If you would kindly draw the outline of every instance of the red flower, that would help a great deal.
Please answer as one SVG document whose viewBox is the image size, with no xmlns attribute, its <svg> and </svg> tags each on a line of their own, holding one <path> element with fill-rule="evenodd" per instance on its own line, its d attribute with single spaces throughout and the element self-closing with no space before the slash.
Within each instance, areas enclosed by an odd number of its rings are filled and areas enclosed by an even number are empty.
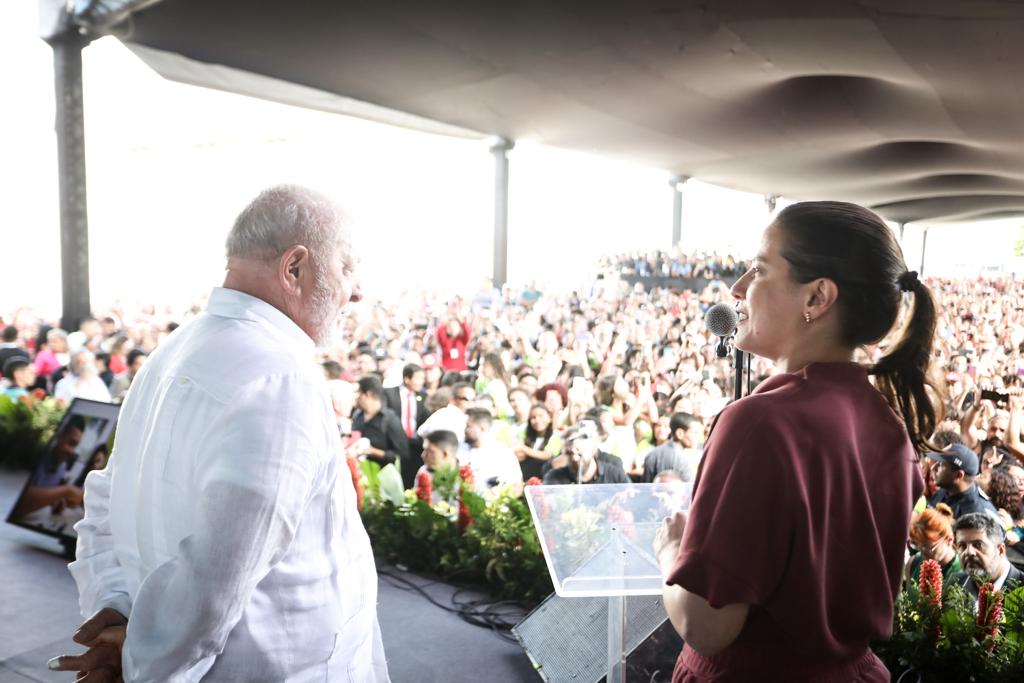
<svg viewBox="0 0 1024 683">
<path fill-rule="evenodd" d="M 41 400 L 46 397 L 46 393 L 43 389 L 39 388 L 35 388 L 29 393 L 37 400 Z"/>
<path fill-rule="evenodd" d="M 542 481 L 539 477 L 533 476 L 528 479 L 526 483 L 527 486 L 534 486 L 541 485 Z"/>
<path fill-rule="evenodd" d="M 923 560 L 921 570 L 919 587 L 922 598 L 927 600 L 933 607 L 940 608 L 942 603 L 942 576 L 941 567 L 937 561 L 931 559 Z"/>
<path fill-rule="evenodd" d="M 429 505 L 432 503 L 432 478 L 430 473 L 424 470 L 417 473 L 414 487 L 417 499 Z"/>
<path fill-rule="evenodd" d="M 352 457 L 346 457 L 346 462 L 348 466 L 357 498 L 357 509 L 361 510 L 363 502 L 364 493 L 362 484 L 361 473 L 357 460 Z"/>
<path fill-rule="evenodd" d="M 989 639 L 987 649 L 990 654 L 995 646 L 995 637 L 998 631 L 998 625 L 1002 618 L 1004 592 L 995 591 L 993 583 L 987 583 L 980 587 L 976 623 L 978 627 L 977 639 L 980 641 Z"/>
<path fill-rule="evenodd" d="M 923 560 L 919 585 L 921 601 L 920 609 L 922 614 L 928 622 L 928 632 L 933 642 L 937 642 L 941 634 L 941 629 L 939 621 L 942 602 L 942 574 L 941 567 L 937 561 L 931 559 Z"/>
<path fill-rule="evenodd" d="M 460 497 L 458 511 L 457 527 L 460 534 L 464 532 L 467 528 L 473 524 L 473 520 L 468 508 L 463 500 Z"/>
<path fill-rule="evenodd" d="M 474 477 L 472 469 L 470 465 L 463 465 L 459 471 L 460 478 L 466 487 L 472 488 L 474 484 Z"/>
</svg>

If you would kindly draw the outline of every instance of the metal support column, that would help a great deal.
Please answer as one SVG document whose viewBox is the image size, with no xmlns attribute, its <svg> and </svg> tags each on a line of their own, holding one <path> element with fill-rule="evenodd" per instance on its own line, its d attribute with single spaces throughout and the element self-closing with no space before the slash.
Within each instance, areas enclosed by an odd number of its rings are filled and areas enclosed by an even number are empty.
<svg viewBox="0 0 1024 683">
<path fill-rule="evenodd" d="M 682 214 L 682 186 L 689 180 L 689 176 L 671 176 L 669 183 L 673 191 L 673 208 L 672 247 L 678 246 L 681 240 Z"/>
<path fill-rule="evenodd" d="M 505 285 L 507 280 L 508 240 L 508 205 L 509 165 L 507 153 L 514 148 L 514 142 L 504 138 L 499 138 L 491 145 L 490 150 L 495 159 L 494 210 L 493 279 L 493 286 L 499 289 Z"/>
<path fill-rule="evenodd" d="M 80 320 L 90 314 L 89 263 L 83 104 L 82 50 L 90 41 L 73 28 L 49 39 L 54 55 L 56 105 L 55 130 L 57 138 L 61 243 L 62 303 L 61 326 L 67 330 L 76 330 Z"/>
<path fill-rule="evenodd" d="M 920 264 L 918 272 L 920 277 L 924 278 L 926 256 L 927 240 L 929 228 L 925 227 L 923 231 Z"/>
<path fill-rule="evenodd" d="M 765 204 L 768 212 L 771 213 L 775 212 L 778 196 L 776 195 L 770 194 L 766 194 L 764 197 Z"/>
<path fill-rule="evenodd" d="M 903 222 L 898 223 L 899 231 L 899 239 L 901 246 L 904 239 L 906 222 Z"/>
</svg>

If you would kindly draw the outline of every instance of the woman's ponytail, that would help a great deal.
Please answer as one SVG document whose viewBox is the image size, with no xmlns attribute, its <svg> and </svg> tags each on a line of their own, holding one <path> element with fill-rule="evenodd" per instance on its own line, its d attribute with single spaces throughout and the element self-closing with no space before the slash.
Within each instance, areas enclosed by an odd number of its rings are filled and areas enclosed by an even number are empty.
<svg viewBox="0 0 1024 683">
<path fill-rule="evenodd" d="M 930 449 L 928 441 L 942 417 L 941 404 L 942 386 L 929 374 L 936 323 L 936 305 L 929 288 L 917 279 L 917 273 L 911 272 L 900 277 L 899 288 L 911 292 L 913 299 L 911 316 L 904 329 L 902 338 L 868 371 L 875 377 L 875 385 L 893 409 L 904 420 L 911 442 L 920 453 Z"/>
</svg>

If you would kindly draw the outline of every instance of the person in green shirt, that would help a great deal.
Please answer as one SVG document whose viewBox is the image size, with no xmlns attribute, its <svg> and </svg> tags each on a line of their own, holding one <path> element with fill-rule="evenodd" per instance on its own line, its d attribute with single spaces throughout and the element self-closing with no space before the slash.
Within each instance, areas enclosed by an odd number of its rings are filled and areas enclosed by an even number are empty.
<svg viewBox="0 0 1024 683">
<path fill-rule="evenodd" d="M 953 511 L 947 504 L 939 503 L 936 508 L 928 508 L 913 515 L 909 535 L 912 544 L 920 551 L 907 562 L 905 574 L 905 582 L 915 584 L 919 581 L 922 563 L 926 559 L 936 560 L 942 568 L 944 583 L 962 570 L 959 558 L 955 550 L 952 527 L 953 519 Z"/>
</svg>

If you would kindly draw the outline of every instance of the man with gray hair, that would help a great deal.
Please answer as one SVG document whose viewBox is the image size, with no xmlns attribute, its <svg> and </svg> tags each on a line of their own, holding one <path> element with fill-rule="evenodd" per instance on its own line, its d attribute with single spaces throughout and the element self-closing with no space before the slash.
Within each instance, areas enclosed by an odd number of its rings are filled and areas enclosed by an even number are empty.
<svg viewBox="0 0 1024 683">
<path fill-rule="evenodd" d="M 108 388 L 100 377 L 95 355 L 84 346 L 72 352 L 68 368 L 68 373 L 55 384 L 54 391 L 54 397 L 69 403 L 76 398 L 81 398 L 107 402 L 111 402 L 111 396 Z"/>
<path fill-rule="evenodd" d="M 957 574 L 955 579 L 968 594 L 977 600 L 981 586 L 991 582 L 996 590 L 1010 591 L 1024 584 L 1024 574 L 1010 563 L 1006 557 L 1004 530 L 993 517 L 983 512 L 967 513 L 955 521 L 953 527 L 955 539 L 955 547 L 964 571 Z"/>
<path fill-rule="evenodd" d="M 329 343 L 340 310 L 360 297 L 345 218 L 328 198 L 301 187 L 281 186 L 263 191 L 239 216 L 227 239 L 227 273 L 223 287 L 213 289 L 206 311 L 168 337 L 141 368 L 124 403 L 110 465 L 86 479 L 86 516 L 78 525 L 78 559 L 69 567 L 78 585 L 83 616 L 92 614 L 73 639 L 91 648 L 83 655 L 54 658 L 50 668 L 92 673 L 88 680 L 165 681 L 388 681 L 376 611 L 377 578 L 369 541 L 356 508 L 354 487 L 346 472 L 325 375 L 315 360 L 315 345 Z"/>
</svg>

